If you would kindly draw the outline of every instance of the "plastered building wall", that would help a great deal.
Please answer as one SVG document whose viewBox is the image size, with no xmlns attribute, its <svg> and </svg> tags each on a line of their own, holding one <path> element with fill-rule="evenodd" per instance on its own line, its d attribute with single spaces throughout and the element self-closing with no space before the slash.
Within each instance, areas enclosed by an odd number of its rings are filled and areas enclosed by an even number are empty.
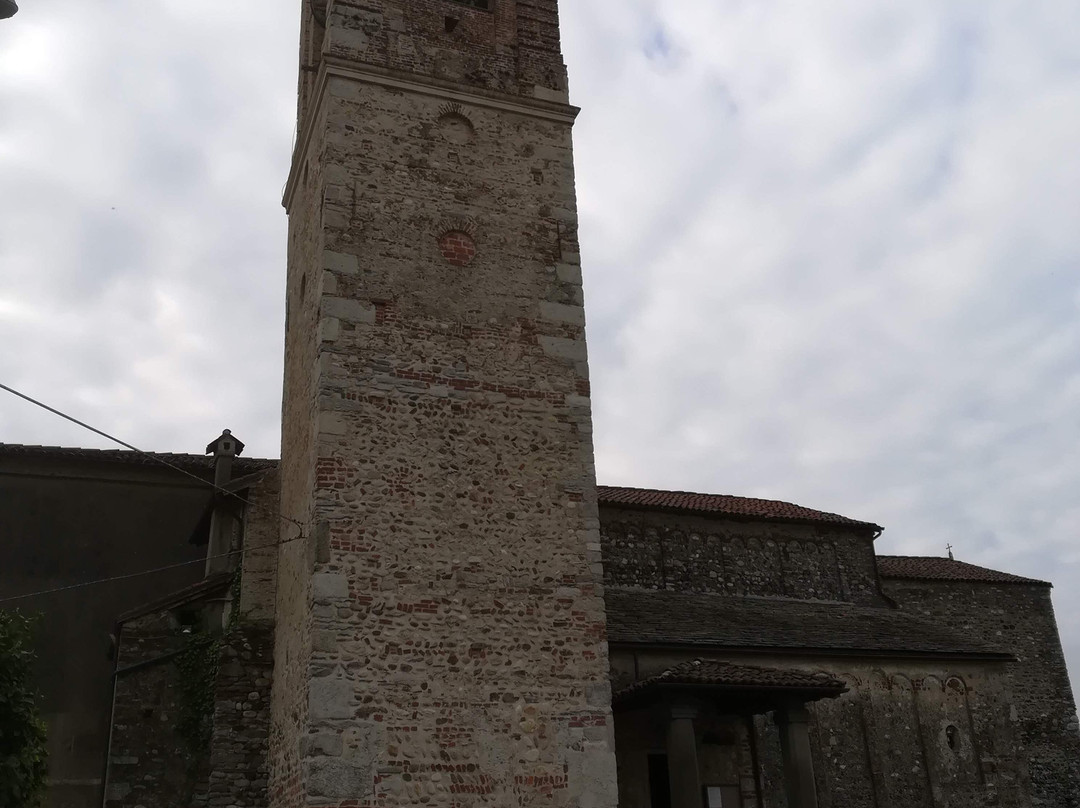
<svg viewBox="0 0 1080 808">
<path fill-rule="evenodd" d="M 883 588 L 903 608 L 951 626 L 960 631 L 992 639 L 1018 658 L 1009 668 L 1008 679 L 1014 698 L 1019 740 L 1030 770 L 1033 805 L 1055 808 L 1074 808 L 1080 804 L 1080 729 L 1051 600 L 1051 587 L 1041 584 L 998 584 L 977 582 L 919 581 L 885 578 Z"/>
<path fill-rule="evenodd" d="M 289 314 L 283 432 L 282 515 L 302 522 L 306 540 L 283 545 L 280 554 L 270 787 L 273 806 L 330 805 L 615 805 L 615 775 L 571 140 L 575 110 L 567 106 L 554 0 L 493 3 L 490 12 L 440 0 L 331 3 L 305 21 L 305 32 L 322 35 L 321 53 L 302 57 L 318 75 L 302 79 L 302 133 L 285 199 L 290 216 Z"/>
<path fill-rule="evenodd" d="M 884 605 L 877 581 L 872 535 L 866 531 L 825 526 L 769 523 L 604 507 L 601 513 L 605 580 L 609 586 L 744 596 L 774 596 L 800 599 L 844 601 L 870 605 Z"/>
<path fill-rule="evenodd" d="M 201 580 L 205 553 L 205 528 L 200 526 L 212 495 L 209 487 L 135 453 L 0 445 L 0 535 L 12 540 L 0 542 L 0 597 L 7 597 L 187 562 L 193 563 L 154 574 L 115 581 L 106 586 L 82 588 L 30 597 L 15 604 L 29 613 L 41 614 L 36 643 L 38 658 L 37 681 L 44 698 L 42 707 L 48 730 L 49 764 L 48 808 L 99 808 L 102 802 L 114 665 L 110 636 L 115 633 L 117 616 Z M 171 456 L 170 461 L 208 481 L 213 479 L 213 459 L 200 456 Z M 267 463 L 240 457 L 234 466 L 238 477 L 264 469 Z"/>
</svg>

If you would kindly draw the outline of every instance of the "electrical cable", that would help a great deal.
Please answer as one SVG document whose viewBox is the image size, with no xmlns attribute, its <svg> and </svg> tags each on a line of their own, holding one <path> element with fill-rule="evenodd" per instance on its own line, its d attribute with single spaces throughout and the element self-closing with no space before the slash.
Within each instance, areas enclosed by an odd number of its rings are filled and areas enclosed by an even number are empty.
<svg viewBox="0 0 1080 808">
<path fill-rule="evenodd" d="M 204 564 L 210 560 L 225 558 L 251 551 L 276 547 L 305 538 L 301 535 L 293 538 L 261 545 L 254 545 L 234 550 L 228 552 L 132 573 L 57 587 L 4 598 L 0 598 L 0 604 L 42 596 L 124 580 L 128 580 L 148 575 L 156 574 L 198 564 Z"/>
<path fill-rule="evenodd" d="M 250 507 L 254 507 L 253 503 L 233 492 L 167 461 L 159 455 L 142 450 L 135 446 L 105 432 L 0 382 L 1 389 L 47 411 L 96 434 L 125 448 L 193 479 Z M 279 518 L 294 525 L 299 528 L 303 538 L 303 525 L 298 521 L 284 515 L 279 514 Z"/>
<path fill-rule="evenodd" d="M 198 564 L 204 564 L 210 560 L 232 557 L 248 550 L 268 549 L 306 538 L 302 523 L 279 513 L 279 518 L 299 528 L 300 534 L 292 538 L 266 544 L 250 546 L 220 554 L 127 574 L 62 586 L 0 599 L 1 604 L 98 585 L 160 573 Z M 197 481 L 250 507 L 255 507 L 254 503 L 229 490 L 171 463 L 160 456 L 141 449 L 0 382 L 0 389 L 94 433 L 129 450 Z"/>
</svg>

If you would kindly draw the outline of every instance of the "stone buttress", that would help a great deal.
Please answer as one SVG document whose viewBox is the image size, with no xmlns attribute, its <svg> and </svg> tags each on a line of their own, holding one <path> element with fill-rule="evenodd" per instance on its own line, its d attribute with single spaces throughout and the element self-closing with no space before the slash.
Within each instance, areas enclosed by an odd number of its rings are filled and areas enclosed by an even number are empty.
<svg viewBox="0 0 1080 808">
<path fill-rule="evenodd" d="M 312 0 L 303 6 L 298 143 L 284 201 L 290 218 L 281 513 L 304 526 L 285 528 L 280 559 L 270 765 L 271 806 L 614 806 L 617 800 L 571 136 L 576 110 L 569 106 L 555 0 Z"/>
</svg>

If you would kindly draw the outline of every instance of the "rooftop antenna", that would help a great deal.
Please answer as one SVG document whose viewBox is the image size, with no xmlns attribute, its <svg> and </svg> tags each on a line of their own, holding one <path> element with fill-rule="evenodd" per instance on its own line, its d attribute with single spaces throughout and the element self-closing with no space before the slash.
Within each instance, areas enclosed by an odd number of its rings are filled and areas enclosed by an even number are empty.
<svg viewBox="0 0 1080 808">
<path fill-rule="evenodd" d="M 18 11 L 17 3 L 13 0 L 0 0 L 0 19 L 7 19 L 13 17 Z"/>
</svg>

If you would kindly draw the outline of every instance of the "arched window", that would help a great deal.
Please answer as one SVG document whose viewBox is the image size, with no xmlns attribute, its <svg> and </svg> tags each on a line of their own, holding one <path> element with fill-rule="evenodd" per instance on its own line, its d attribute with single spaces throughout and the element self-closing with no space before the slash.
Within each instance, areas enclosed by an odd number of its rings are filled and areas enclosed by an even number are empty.
<svg viewBox="0 0 1080 808">
<path fill-rule="evenodd" d="M 950 750 L 957 751 L 960 745 L 960 730 L 954 725 L 949 724 L 945 730 L 946 741 L 950 749 Z"/>
</svg>

